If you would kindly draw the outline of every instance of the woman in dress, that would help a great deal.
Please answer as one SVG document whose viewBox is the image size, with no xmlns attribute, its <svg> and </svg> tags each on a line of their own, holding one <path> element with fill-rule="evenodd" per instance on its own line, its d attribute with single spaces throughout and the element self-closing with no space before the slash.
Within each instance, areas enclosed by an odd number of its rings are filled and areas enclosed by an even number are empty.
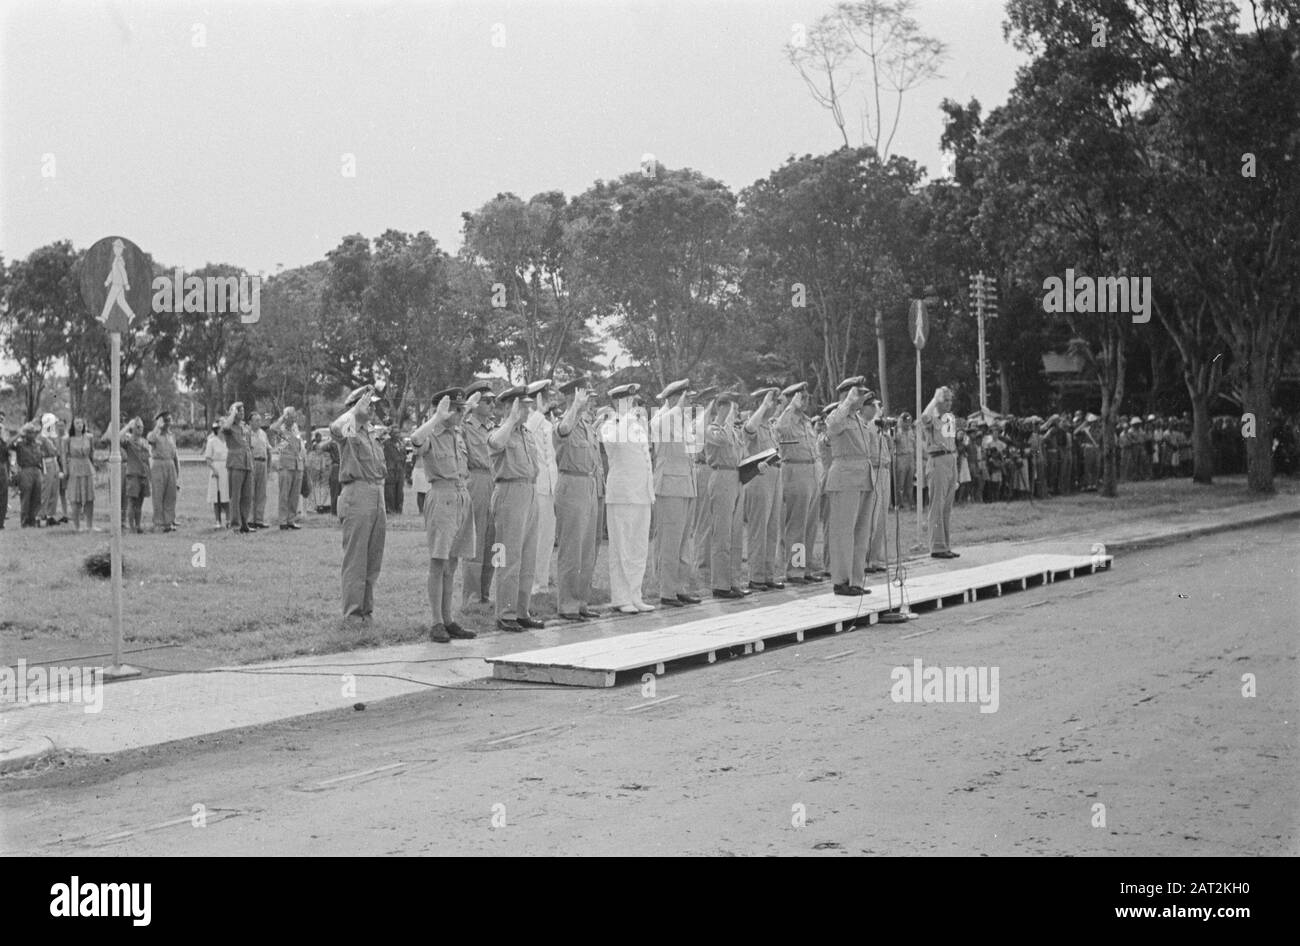
<svg viewBox="0 0 1300 946">
<path fill-rule="evenodd" d="M 62 441 L 61 450 L 64 469 L 67 476 L 66 493 L 71 509 L 71 516 L 75 531 L 82 532 L 81 520 L 85 517 L 85 531 L 102 531 L 93 527 L 94 493 L 93 439 L 89 432 L 84 418 L 74 418 L 69 433 Z"/>
<path fill-rule="evenodd" d="M 38 440 L 42 465 L 40 521 L 47 527 L 58 525 L 57 515 L 61 481 L 63 469 L 60 459 L 60 445 L 57 430 L 58 418 L 53 412 L 42 415 L 40 436 Z"/>
<path fill-rule="evenodd" d="M 218 531 L 224 527 L 222 519 L 224 513 L 229 522 L 229 481 L 226 463 L 228 448 L 224 441 L 218 434 L 219 425 L 214 423 L 204 449 L 203 456 L 210 470 L 210 474 L 207 493 L 207 500 L 213 507 L 216 523 L 213 528 Z"/>
</svg>

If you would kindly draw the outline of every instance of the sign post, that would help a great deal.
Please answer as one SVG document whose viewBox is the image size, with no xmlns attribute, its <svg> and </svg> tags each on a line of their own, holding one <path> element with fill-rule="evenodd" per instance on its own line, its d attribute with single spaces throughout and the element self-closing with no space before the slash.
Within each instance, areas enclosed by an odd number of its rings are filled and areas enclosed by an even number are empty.
<svg viewBox="0 0 1300 946">
<path fill-rule="evenodd" d="M 81 293 L 90 313 L 104 325 L 110 336 L 111 365 L 110 479 L 112 628 L 113 632 L 113 664 L 103 672 L 106 679 L 140 675 L 140 671 L 122 663 L 123 623 L 122 529 L 122 472 L 120 399 L 121 387 L 121 334 L 130 330 L 132 320 L 148 311 L 151 304 L 152 268 L 145 254 L 133 242 L 121 237 L 106 237 L 94 244 L 86 253 L 81 278 Z"/>
<path fill-rule="evenodd" d="M 923 497 L 924 481 L 923 446 L 920 431 L 920 424 L 922 409 L 922 380 L 921 353 L 928 337 L 928 317 L 925 301 L 920 299 L 913 299 L 909 307 L 908 330 L 916 351 L 915 370 L 916 406 L 914 421 L 917 528 L 917 543 L 923 543 L 922 525 L 923 521 Z"/>
</svg>

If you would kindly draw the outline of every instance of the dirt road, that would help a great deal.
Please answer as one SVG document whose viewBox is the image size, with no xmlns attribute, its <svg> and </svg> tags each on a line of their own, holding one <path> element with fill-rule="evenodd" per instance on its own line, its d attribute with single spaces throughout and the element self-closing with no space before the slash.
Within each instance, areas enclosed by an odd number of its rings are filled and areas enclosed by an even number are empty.
<svg viewBox="0 0 1300 946">
<path fill-rule="evenodd" d="M 636 681 L 610 689 L 443 690 L 338 713 L 0 780 L 4 853 L 225 855 L 246 853 L 305 854 L 1300 854 L 1297 730 L 1300 725 L 1300 545 L 1293 522 L 1120 557 L 1113 571 L 927 614 L 911 624 L 864 628 L 664 675 L 649 696 Z M 997 669 L 997 711 L 983 713 L 978 702 L 894 702 L 894 670 L 919 660 L 927 667 Z M 1256 696 L 1242 695 L 1252 673 Z"/>
</svg>

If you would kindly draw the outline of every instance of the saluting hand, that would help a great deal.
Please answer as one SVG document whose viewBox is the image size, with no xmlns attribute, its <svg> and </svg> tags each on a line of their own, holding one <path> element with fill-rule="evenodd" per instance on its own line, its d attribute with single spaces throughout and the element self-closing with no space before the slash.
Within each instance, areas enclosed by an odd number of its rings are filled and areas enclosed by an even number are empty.
<svg viewBox="0 0 1300 946">
<path fill-rule="evenodd" d="M 478 405 L 481 399 L 482 391 L 476 391 L 465 401 L 465 407 L 466 411 L 471 411 Z"/>
<path fill-rule="evenodd" d="M 450 396 L 444 396 L 439 402 L 437 406 L 436 413 L 439 419 L 442 419 L 446 417 L 450 414 Z"/>
</svg>

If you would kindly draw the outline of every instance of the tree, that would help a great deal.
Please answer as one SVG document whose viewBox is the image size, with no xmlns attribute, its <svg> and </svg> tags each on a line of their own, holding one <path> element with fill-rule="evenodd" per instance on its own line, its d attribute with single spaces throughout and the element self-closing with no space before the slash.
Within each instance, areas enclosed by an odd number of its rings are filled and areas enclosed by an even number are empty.
<svg viewBox="0 0 1300 946">
<path fill-rule="evenodd" d="M 1133 227 L 1127 232 L 1134 261 L 1165 277 L 1159 319 L 1179 349 L 1194 412 L 1197 480 L 1210 479 L 1208 404 L 1219 388 L 1225 346 L 1242 380 L 1244 407 L 1266 425 L 1288 335 L 1294 330 L 1300 286 L 1300 171 L 1294 158 L 1300 138 L 1300 39 L 1294 2 L 1250 3 L 1254 31 L 1238 32 L 1237 6 L 1224 0 L 1152 0 L 1124 5 L 1102 0 L 1012 0 L 1008 5 L 1009 26 L 1021 48 L 1054 57 L 1078 48 L 1104 24 L 1102 51 L 1086 59 L 1076 55 L 1077 76 L 1113 104 L 1114 126 L 1134 159 Z M 1247 442 L 1249 486 L 1259 492 L 1272 490 L 1272 445 L 1267 433 Z"/>
<path fill-rule="evenodd" d="M 905 321 L 910 281 L 907 263 L 915 252 L 918 206 L 913 193 L 921 171 L 909 160 L 896 157 L 883 165 L 870 147 L 794 159 L 741 192 L 742 241 L 748 249 L 743 286 L 748 305 L 772 321 L 766 336 L 796 357 L 800 375 L 815 379 L 823 397 L 829 397 L 840 379 L 855 373 L 873 373 L 875 348 L 871 326 L 876 310 L 887 312 L 896 348 L 907 345 Z"/>
<path fill-rule="evenodd" d="M 915 5 L 913 0 L 857 0 L 841 3 L 818 20 L 806 34 L 786 46 L 787 59 L 798 70 L 815 101 L 829 110 L 847 148 L 851 145 L 846 128 L 845 104 L 849 90 L 857 80 L 864 90 L 857 105 L 863 122 L 862 143 L 871 145 L 882 161 L 888 159 L 900 118 L 905 94 L 937 75 L 948 53 L 945 43 L 923 34 L 911 14 Z"/>
<path fill-rule="evenodd" d="M 24 260 L 12 262 L 8 268 L 4 289 L 3 331 L 7 353 L 18 365 L 17 379 L 24 390 L 27 418 L 35 417 L 48 376 L 67 348 L 68 327 L 84 308 L 74 270 L 76 255 L 69 241 L 59 241 L 36 249 Z"/>
<path fill-rule="evenodd" d="M 223 414 L 228 406 L 231 376 L 251 359 L 251 350 L 247 343 L 247 333 L 237 311 L 229 311 L 210 311 L 174 313 L 177 334 L 172 352 L 180 363 L 183 375 L 188 383 L 202 392 L 206 424 Z M 243 270 L 228 264 L 209 264 L 190 273 L 186 277 L 238 277 Z M 178 299 L 175 307 L 181 307 Z"/>
<path fill-rule="evenodd" d="M 284 271 L 268 279 L 261 291 L 261 318 L 248 329 L 256 365 L 259 391 L 270 397 L 273 414 L 291 404 L 298 405 L 306 417 L 305 424 L 310 426 L 310 398 L 318 390 L 322 374 L 323 356 L 317 335 L 329 265 L 323 260 L 307 266 Z"/>
<path fill-rule="evenodd" d="M 487 294 L 473 301 L 476 310 L 490 317 L 500 356 L 509 374 L 530 378 L 550 377 L 560 364 L 583 359 L 583 353 L 592 346 L 587 320 L 594 314 L 589 296 L 585 294 L 573 259 L 580 249 L 573 238 L 576 231 L 570 224 L 570 210 L 563 193 L 552 191 L 538 194 L 526 202 L 511 193 L 500 194 L 474 212 L 463 214 L 464 261 L 481 268 L 488 278 Z"/>
<path fill-rule="evenodd" d="M 580 278 L 591 304 L 619 344 L 662 384 L 691 374 L 695 367 L 705 362 L 729 336 L 730 319 L 737 305 L 740 254 L 736 231 L 736 199 L 725 185 L 690 169 L 668 170 L 656 164 L 651 173 L 634 172 L 610 182 L 600 181 L 573 201 L 569 217 L 573 252 L 580 261 Z"/>
</svg>

